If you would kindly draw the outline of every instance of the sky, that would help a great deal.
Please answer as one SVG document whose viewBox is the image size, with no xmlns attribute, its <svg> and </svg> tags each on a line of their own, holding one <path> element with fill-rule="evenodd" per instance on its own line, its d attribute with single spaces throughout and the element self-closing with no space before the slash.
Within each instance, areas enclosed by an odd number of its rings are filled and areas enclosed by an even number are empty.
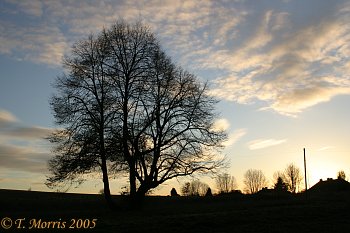
<svg viewBox="0 0 350 233">
<path fill-rule="evenodd" d="M 230 166 L 222 171 L 235 176 L 240 189 L 244 188 L 242 183 L 245 171 L 252 168 L 262 170 L 272 186 L 274 172 L 283 170 L 288 164 L 293 163 L 303 170 L 303 148 L 306 148 L 307 168 L 307 178 L 310 185 L 315 184 L 319 179 L 334 178 L 340 169 L 350 176 L 350 75 L 350 2 L 338 0 L 263 0 L 259 1 L 239 0 L 204 0 L 198 1 L 156 0 L 94 1 L 32 0 L 28 1 L 14 0 L 0 0 L 0 188 L 46 191 L 51 191 L 43 184 L 48 176 L 47 161 L 52 157 L 51 146 L 44 138 L 56 127 L 49 103 L 49 98 L 56 91 L 52 86 L 56 77 L 64 73 L 61 62 L 64 55 L 69 55 L 70 48 L 76 41 L 84 39 L 91 33 L 97 33 L 117 20 L 122 18 L 130 22 L 141 21 L 152 28 L 163 48 L 177 64 L 196 75 L 203 82 L 208 82 L 211 95 L 220 100 L 217 110 L 220 114 L 216 124 L 227 131 L 228 136 L 223 153 L 230 162 Z M 102 178 L 95 175 L 88 178 L 87 182 L 79 187 L 71 188 L 68 192 L 97 193 L 102 187 Z M 168 195 L 172 187 L 178 188 L 187 180 L 179 179 L 167 183 L 156 190 L 155 194 Z M 118 195 L 121 187 L 127 185 L 124 177 L 115 177 L 111 182 L 111 192 Z M 213 177 L 196 177 L 209 184 L 215 190 Z"/>
</svg>

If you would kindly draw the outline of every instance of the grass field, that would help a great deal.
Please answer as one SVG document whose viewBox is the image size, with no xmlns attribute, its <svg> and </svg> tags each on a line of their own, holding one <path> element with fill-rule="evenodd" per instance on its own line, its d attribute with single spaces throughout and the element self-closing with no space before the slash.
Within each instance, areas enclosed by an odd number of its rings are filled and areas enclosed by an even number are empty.
<svg viewBox="0 0 350 233">
<path fill-rule="evenodd" d="M 13 225 L 7 231 L 0 227 L 0 232 L 114 232 L 118 233 L 131 232 L 236 232 L 350 232 L 350 193 L 334 193 L 330 195 L 316 196 L 309 195 L 308 199 L 303 196 L 278 197 L 274 196 L 219 196 L 204 198 L 170 197 L 146 197 L 143 207 L 138 210 L 131 210 L 127 208 L 126 198 L 119 196 L 113 197 L 118 206 L 117 210 L 109 210 L 102 195 L 92 195 L 20 191 L 0 190 L 0 215 L 1 223 L 8 227 L 11 219 Z"/>
</svg>

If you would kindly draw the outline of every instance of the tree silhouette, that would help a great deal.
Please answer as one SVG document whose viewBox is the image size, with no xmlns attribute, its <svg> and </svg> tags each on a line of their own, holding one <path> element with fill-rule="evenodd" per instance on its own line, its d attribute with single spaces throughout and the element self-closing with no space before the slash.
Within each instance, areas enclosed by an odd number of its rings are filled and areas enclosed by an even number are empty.
<svg viewBox="0 0 350 233">
<path fill-rule="evenodd" d="M 190 182 L 186 182 L 181 188 L 181 192 L 183 196 L 190 196 L 191 194 L 191 189 L 190 191 L 191 187 L 190 188 L 191 184 Z"/>
<path fill-rule="evenodd" d="M 215 149 L 221 148 L 221 143 L 227 136 L 221 131 L 215 131 L 213 125 L 215 117 L 214 108 L 215 100 L 207 94 L 207 86 L 200 83 L 195 76 L 174 65 L 161 49 L 158 42 L 148 28 L 140 24 L 128 25 L 123 22 L 117 22 L 110 30 L 104 31 L 104 37 L 110 47 L 109 59 L 111 69 L 110 73 L 115 85 L 115 93 L 118 98 L 117 106 L 121 106 L 117 114 L 120 118 L 119 125 L 120 130 L 114 134 L 124 158 L 128 165 L 130 186 L 130 195 L 137 198 L 142 197 L 150 190 L 170 179 L 181 176 L 187 176 L 197 172 L 203 172 L 214 171 L 221 166 L 223 161 L 216 156 Z"/>
<path fill-rule="evenodd" d="M 337 173 L 337 178 L 339 179 L 346 180 L 346 175 L 344 171 L 342 170 Z"/>
<path fill-rule="evenodd" d="M 170 194 L 171 192 L 171 196 L 179 196 L 175 188 L 172 188 Z"/>
<path fill-rule="evenodd" d="M 53 187 L 83 181 L 82 176 L 87 173 L 94 172 L 99 168 L 102 173 L 104 188 L 103 192 L 108 203 L 112 203 L 110 192 L 107 166 L 107 162 L 113 155 L 112 130 L 113 122 L 115 115 L 114 105 L 116 101 L 115 96 L 112 95 L 112 88 L 106 69 L 103 65 L 106 59 L 105 52 L 105 44 L 100 40 L 91 36 L 84 41 L 77 42 L 72 48 L 71 55 L 65 59 L 63 64 L 68 73 L 56 79 L 55 86 L 58 92 L 57 94 L 53 96 L 50 102 L 56 122 L 62 129 L 57 130 L 49 137 L 49 141 L 55 144 L 53 152 L 56 156 L 49 161 L 49 169 L 52 173 L 46 183 L 49 187 Z"/>
<path fill-rule="evenodd" d="M 277 180 L 274 186 L 274 189 L 279 192 L 284 192 L 288 191 L 288 187 L 286 183 L 284 182 L 282 177 L 280 175 L 277 179 Z"/>
<path fill-rule="evenodd" d="M 198 180 L 194 180 L 190 182 L 186 182 L 181 188 L 181 191 L 183 196 L 205 196 L 208 190 L 209 186 L 206 184 Z"/>
<path fill-rule="evenodd" d="M 229 174 L 225 173 L 224 174 L 220 174 L 216 177 L 215 182 L 216 180 L 216 185 L 219 192 L 220 193 L 228 193 L 236 189 L 237 187 L 237 185 L 236 180 L 234 176 L 230 176 Z"/>
<path fill-rule="evenodd" d="M 266 178 L 262 171 L 260 170 L 249 169 L 244 175 L 244 177 L 245 191 L 250 194 L 254 194 L 256 193 L 266 186 L 267 182 Z"/>
<path fill-rule="evenodd" d="M 300 170 L 297 166 L 293 164 L 289 164 L 284 171 L 283 175 L 283 179 L 284 181 L 287 185 L 290 192 L 295 193 L 297 192 L 301 183 L 303 179 L 303 178 L 302 174 Z"/>
<path fill-rule="evenodd" d="M 86 40 L 77 42 L 65 63 L 67 74 L 57 80 L 56 85 L 58 92 L 51 101 L 57 123 L 65 129 L 58 131 L 49 138 L 56 146 L 55 150 L 56 156 L 48 163 L 53 176 L 48 179 L 49 184 L 67 180 L 79 180 L 85 174 L 99 167 L 102 172 L 106 199 L 110 200 L 108 176 L 109 172 L 128 172 L 130 197 L 141 199 L 147 192 L 168 180 L 181 176 L 186 176 L 198 173 L 214 172 L 224 163 L 217 153 L 226 137 L 225 132 L 216 130 L 213 126 L 216 114 L 213 108 L 217 101 L 208 95 L 208 86 L 200 83 L 194 75 L 173 64 L 170 58 L 166 56 L 154 35 L 149 28 L 140 23 L 129 24 L 121 20 L 101 32 L 95 39 L 92 35 Z M 107 169 L 109 163 L 112 169 Z"/>
<path fill-rule="evenodd" d="M 212 192 L 210 187 L 208 187 L 206 192 L 205 195 L 206 197 L 210 197 L 213 196 Z"/>
</svg>

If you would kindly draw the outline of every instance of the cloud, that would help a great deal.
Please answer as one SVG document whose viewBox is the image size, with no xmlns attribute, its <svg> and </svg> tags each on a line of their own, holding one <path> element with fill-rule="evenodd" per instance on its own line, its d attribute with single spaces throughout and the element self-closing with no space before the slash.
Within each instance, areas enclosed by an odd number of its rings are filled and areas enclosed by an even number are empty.
<svg viewBox="0 0 350 233">
<path fill-rule="evenodd" d="M 12 113 L 5 110 L 0 110 L 0 135 L 2 138 L 13 139 L 36 140 L 40 140 L 46 137 L 51 133 L 52 133 L 54 129 L 37 126 L 23 126 L 23 125 Z"/>
<path fill-rule="evenodd" d="M 22 1 L 20 0 L 4 0 L 10 3 L 17 4 L 20 10 L 21 11 L 27 14 L 38 17 L 42 16 L 43 12 L 43 4 L 41 0 Z"/>
<path fill-rule="evenodd" d="M 272 36 L 269 32 L 269 27 L 273 13 L 272 11 L 267 11 L 262 18 L 260 25 L 256 30 L 252 37 L 250 37 L 242 48 L 238 53 L 248 53 L 255 49 L 257 49 L 261 48 L 265 46 L 272 40 Z"/>
<path fill-rule="evenodd" d="M 235 51 L 227 50 L 221 50 L 214 53 L 205 61 L 201 64 L 213 69 L 215 63 L 219 64 L 220 69 L 226 70 L 227 75 L 220 77 L 213 81 L 214 87 L 211 94 L 219 98 L 244 104 L 262 101 L 267 105 L 263 110 L 272 110 L 284 115 L 296 116 L 303 111 L 319 103 L 329 101 L 337 95 L 349 95 L 350 79 L 348 75 L 349 57 L 350 26 L 348 26 L 349 14 L 340 13 L 341 6 L 329 10 L 329 14 L 312 23 L 293 25 L 293 13 L 283 12 L 276 12 L 269 10 L 260 18 L 260 25 L 250 39 Z"/>
<path fill-rule="evenodd" d="M 223 143 L 224 146 L 228 147 L 233 145 L 241 138 L 245 135 L 246 135 L 247 131 L 246 129 L 238 129 L 228 135 L 228 140 Z"/>
<path fill-rule="evenodd" d="M 322 147 L 317 150 L 318 151 L 323 151 L 328 150 L 334 148 L 333 146 L 324 146 L 326 147 Z"/>
<path fill-rule="evenodd" d="M 275 102 L 269 107 L 282 114 L 289 116 L 296 116 L 296 114 L 301 112 L 306 109 L 316 104 L 329 101 L 332 97 L 343 94 L 350 94 L 350 88 L 340 88 L 342 87 L 334 88 L 326 88 L 318 86 L 314 86 L 316 87 L 312 87 L 300 89 L 296 89 L 288 93 L 283 94 L 276 98 Z M 263 110 L 269 108 L 264 108 Z"/>
<path fill-rule="evenodd" d="M 13 114 L 5 110 L 1 110 L 0 108 L 0 130 L 1 128 L 1 127 L 7 125 L 11 123 L 17 122 L 18 120 Z"/>
<path fill-rule="evenodd" d="M 222 119 L 218 119 L 214 122 L 213 129 L 217 131 L 226 131 L 230 126 L 230 124 L 228 120 L 224 118 L 220 118 Z"/>
<path fill-rule="evenodd" d="M 14 14 L 31 20 L 21 24 L 4 22 L 0 22 L 1 41 L 0 52 L 4 54 L 12 54 L 21 51 L 32 56 L 25 57 L 22 53 L 20 59 L 29 59 L 39 63 L 59 64 L 62 56 L 67 50 L 68 45 L 84 37 L 90 33 L 99 32 L 103 27 L 107 27 L 116 20 L 121 17 L 129 21 L 141 20 L 152 27 L 159 36 L 164 46 L 176 57 L 188 57 L 184 63 L 191 61 L 191 55 L 197 56 L 196 51 L 202 50 L 212 45 L 223 46 L 235 36 L 235 29 L 246 13 L 233 7 L 228 8 L 223 3 L 216 1 L 174 1 L 170 0 L 162 1 L 155 0 L 147 1 L 132 0 L 115 2 L 117 1 L 72 1 L 68 2 L 60 1 L 32 1 L 28 3 L 21 1 L 8 1 L 12 8 L 18 9 Z M 29 50 L 24 44 L 32 45 Z M 35 16 L 40 20 L 32 21 Z M 37 43 L 44 47 L 36 47 Z"/>
<path fill-rule="evenodd" d="M 252 150 L 262 149 L 265 148 L 277 145 L 284 143 L 288 140 L 284 139 L 280 140 L 272 139 L 257 139 L 259 140 L 250 141 L 248 144 L 249 149 Z"/>
<path fill-rule="evenodd" d="M 17 11 L 3 10 L 8 18 L 20 16 L 24 20 L 7 22 L 5 16 L 0 22 L 0 53 L 14 57 L 19 60 L 24 60 L 53 65 L 59 65 L 64 54 L 72 43 L 82 38 L 86 38 L 86 34 L 99 32 L 103 27 L 107 27 L 121 16 L 130 21 L 141 20 L 152 27 L 167 52 L 181 65 L 207 79 L 211 79 L 213 88 L 211 94 L 219 98 L 243 104 L 264 103 L 263 110 L 270 110 L 289 116 L 296 116 L 306 109 L 322 102 L 329 101 L 335 96 L 342 94 L 349 94 L 350 79 L 347 75 L 350 69 L 350 44 L 350 27 L 348 23 L 350 19 L 350 4 L 345 1 L 337 1 L 337 3 L 321 2 L 316 8 L 307 3 L 296 12 L 294 2 L 282 3 L 278 5 L 231 1 L 186 1 L 160 0 L 142 1 L 137 0 L 123 1 L 35 1 L 21 1 L 9 0 L 4 6 Z M 215 77 L 207 75 L 214 73 Z"/>
<path fill-rule="evenodd" d="M 23 126 L 23 123 L 17 120 L 17 119 L 12 113 L 5 110 L 0 110 L 0 126 L 3 125 L 6 127 L 0 127 L 0 168 L 6 168 L 11 170 L 22 171 L 37 173 L 42 173 L 47 172 L 47 162 L 50 157 L 50 154 L 47 147 L 47 143 L 44 143 L 43 139 L 49 135 L 53 129 L 35 126 Z"/>
<path fill-rule="evenodd" d="M 0 135 L 2 135 L 13 138 L 19 138 L 28 140 L 33 139 L 42 139 L 46 137 L 53 132 L 53 129 L 49 128 L 40 127 L 36 126 L 31 126 L 33 127 L 18 127 L 14 128 L 4 131 L 0 132 Z"/>
<path fill-rule="evenodd" d="M 43 63 L 51 65 L 59 65 L 61 62 L 64 54 L 68 47 L 67 41 L 65 37 L 58 27 L 43 24 L 35 26 L 19 25 L 4 21 L 0 21 L 0 53 L 12 55 L 17 59 L 31 61 L 37 63 Z"/>
<path fill-rule="evenodd" d="M 0 167 L 9 169 L 14 170 L 31 172 L 36 173 L 43 173 L 47 172 L 47 162 L 50 157 L 48 152 L 39 151 L 34 148 L 0 144 Z"/>
</svg>

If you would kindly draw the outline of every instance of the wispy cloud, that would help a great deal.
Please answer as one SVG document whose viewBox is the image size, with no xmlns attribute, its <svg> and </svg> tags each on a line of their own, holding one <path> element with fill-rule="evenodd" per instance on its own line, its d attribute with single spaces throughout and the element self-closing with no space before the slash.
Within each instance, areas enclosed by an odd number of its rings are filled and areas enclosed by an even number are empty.
<svg viewBox="0 0 350 233">
<path fill-rule="evenodd" d="M 280 140 L 272 139 L 257 139 L 259 140 L 250 141 L 248 144 L 249 149 L 252 150 L 262 149 L 265 148 L 277 145 L 284 143 L 288 140 L 284 139 Z"/>
<path fill-rule="evenodd" d="M 268 109 L 272 109 L 282 114 L 289 116 L 293 116 L 314 105 L 322 102 L 326 102 L 330 100 L 334 97 L 338 95 L 345 94 L 350 94 L 350 88 L 336 87 L 322 87 L 316 85 L 312 87 L 305 87 L 301 89 L 296 89 L 288 93 L 282 94 L 276 98 L 276 102 L 272 103 L 270 107 L 264 108 L 261 110 Z"/>
<path fill-rule="evenodd" d="M 0 137 L 5 138 L 31 140 L 41 140 L 46 137 L 51 133 L 53 132 L 53 128 L 48 128 L 37 126 L 24 126 L 22 122 L 18 120 L 16 116 L 10 112 L 5 110 L 0 110 Z"/>
<path fill-rule="evenodd" d="M 136 0 L 124 1 L 25 1 L 7 0 L 5 6 L 12 10 L 2 11 L 11 17 L 22 16 L 21 24 L 16 21 L 7 22 L 5 16 L 0 22 L 0 53 L 15 57 L 16 59 L 56 65 L 60 64 L 63 54 L 68 51 L 70 44 L 109 25 L 120 17 L 130 20 L 142 20 L 153 28 L 165 49 L 185 68 L 205 75 L 205 79 L 211 79 L 214 88 L 210 94 L 223 99 L 243 104 L 260 102 L 266 105 L 260 110 L 270 110 L 289 116 L 296 116 L 304 110 L 322 102 L 328 101 L 337 95 L 350 94 L 350 79 L 348 75 L 350 68 L 350 27 L 348 23 L 350 19 L 350 5 L 347 1 L 323 2 L 317 13 L 309 3 L 305 2 L 305 7 L 296 12 L 282 4 L 291 5 L 295 2 L 282 3 L 277 6 L 257 3 L 253 5 L 248 2 L 199 0 L 187 1 L 159 0 L 143 1 Z M 206 71 L 215 71 L 216 77 L 206 76 Z"/>
<path fill-rule="evenodd" d="M 1 110 L 0 108 L 0 128 L 3 125 L 5 125 L 16 122 L 17 121 L 19 120 L 11 113 L 5 110 Z"/>
<path fill-rule="evenodd" d="M 322 147 L 317 150 L 318 151 L 323 151 L 328 150 L 334 148 L 333 146 L 324 146 L 326 147 Z"/>
<path fill-rule="evenodd" d="M 141 19 L 152 27 L 160 37 L 163 45 L 174 55 L 183 58 L 188 57 L 184 63 L 191 61 L 191 55 L 198 56 L 195 52 L 209 47 L 213 44 L 221 46 L 232 40 L 235 34 L 234 29 L 239 23 L 245 13 L 218 1 L 201 1 L 197 0 L 189 1 L 160 1 L 156 0 L 146 1 L 133 0 L 129 1 L 99 1 L 95 2 L 79 1 L 34 1 L 27 2 L 22 1 L 8 0 L 9 8 L 17 8 L 11 14 L 31 19 L 27 24 L 11 24 L 5 21 L 0 22 L 1 41 L 0 52 L 10 54 L 21 50 L 34 56 L 26 57 L 37 62 L 53 64 L 59 64 L 62 56 L 67 49 L 68 45 L 92 32 L 99 32 L 103 27 L 107 27 L 120 17 L 133 21 Z M 33 22 L 33 17 L 44 18 L 46 23 L 41 20 Z M 37 47 L 37 43 L 43 45 L 43 47 Z M 19 57 L 25 60 L 24 56 Z M 31 45 L 29 49 L 26 45 Z"/>
<path fill-rule="evenodd" d="M 12 145 L 5 145 L 0 143 L 0 167 L 14 170 L 31 172 L 44 174 L 43 173 L 47 172 L 47 162 L 50 157 L 49 152 L 40 151 L 36 148 L 24 147 Z"/>
<path fill-rule="evenodd" d="M 230 124 L 228 120 L 224 118 L 219 118 L 221 119 L 218 119 L 214 122 L 213 129 L 217 131 L 226 131 L 230 126 Z"/>
<path fill-rule="evenodd" d="M 209 57 L 210 63 L 202 63 L 209 66 L 215 62 L 219 64 L 221 69 L 225 69 L 230 74 L 213 81 L 216 86 L 211 93 L 220 98 L 244 104 L 253 103 L 257 100 L 264 101 L 267 105 L 263 110 L 270 109 L 287 116 L 295 116 L 302 111 L 319 103 L 331 100 L 335 95 L 350 94 L 350 80 L 345 71 L 348 67 L 349 55 L 350 28 L 347 23 L 350 18 L 349 14 L 340 13 L 341 6 L 330 11 L 329 15 L 322 16 L 316 23 L 310 24 L 291 25 L 292 14 L 284 12 L 274 12 L 268 11 L 262 16 L 260 25 L 253 37 L 246 42 L 243 47 L 234 52 L 229 50 L 221 50 Z"/>
<path fill-rule="evenodd" d="M 68 48 L 68 44 L 66 38 L 57 26 L 51 26 L 43 24 L 35 26 L 18 25 L 8 22 L 0 20 L 0 34 L 2 35 L 0 38 L 0 53 L 8 54 L 19 60 L 25 60 L 37 63 L 45 63 L 51 65 L 56 65 L 61 64 L 64 53 Z"/>
<path fill-rule="evenodd" d="M 37 173 L 42 173 L 47 171 L 47 162 L 50 157 L 50 154 L 46 144 L 43 140 L 52 132 L 52 129 L 35 126 L 23 126 L 23 123 L 18 120 L 12 113 L 5 110 L 0 110 L 0 126 L 2 125 L 5 127 L 0 127 L 0 167 L 13 170 Z"/>
<path fill-rule="evenodd" d="M 241 129 L 237 129 L 230 133 L 228 133 L 228 137 L 226 141 L 223 142 L 223 146 L 228 147 L 233 145 L 247 133 L 247 129 L 243 128 Z M 230 127 L 230 124 L 228 120 L 224 118 L 219 118 L 221 119 L 218 119 L 214 122 L 213 129 L 219 131 L 228 131 Z"/>
<path fill-rule="evenodd" d="M 19 9 L 23 12 L 30 15 L 38 17 L 41 17 L 43 13 L 43 9 L 44 5 L 42 1 L 40 0 L 23 1 L 13 0 L 4 0 L 11 3 L 19 4 L 18 5 Z"/>
<path fill-rule="evenodd" d="M 46 138 L 49 134 L 53 132 L 53 129 L 49 128 L 39 127 L 38 126 L 24 127 L 19 126 L 14 128 L 1 131 L 0 132 L 0 136 L 5 136 L 11 138 L 18 138 L 27 140 L 34 139 L 39 140 L 37 139 L 42 139 Z"/>
<path fill-rule="evenodd" d="M 228 147 L 233 145 L 240 139 L 245 135 L 246 135 L 247 131 L 246 129 L 238 129 L 228 135 L 228 139 L 222 144 L 226 147 Z"/>
</svg>

